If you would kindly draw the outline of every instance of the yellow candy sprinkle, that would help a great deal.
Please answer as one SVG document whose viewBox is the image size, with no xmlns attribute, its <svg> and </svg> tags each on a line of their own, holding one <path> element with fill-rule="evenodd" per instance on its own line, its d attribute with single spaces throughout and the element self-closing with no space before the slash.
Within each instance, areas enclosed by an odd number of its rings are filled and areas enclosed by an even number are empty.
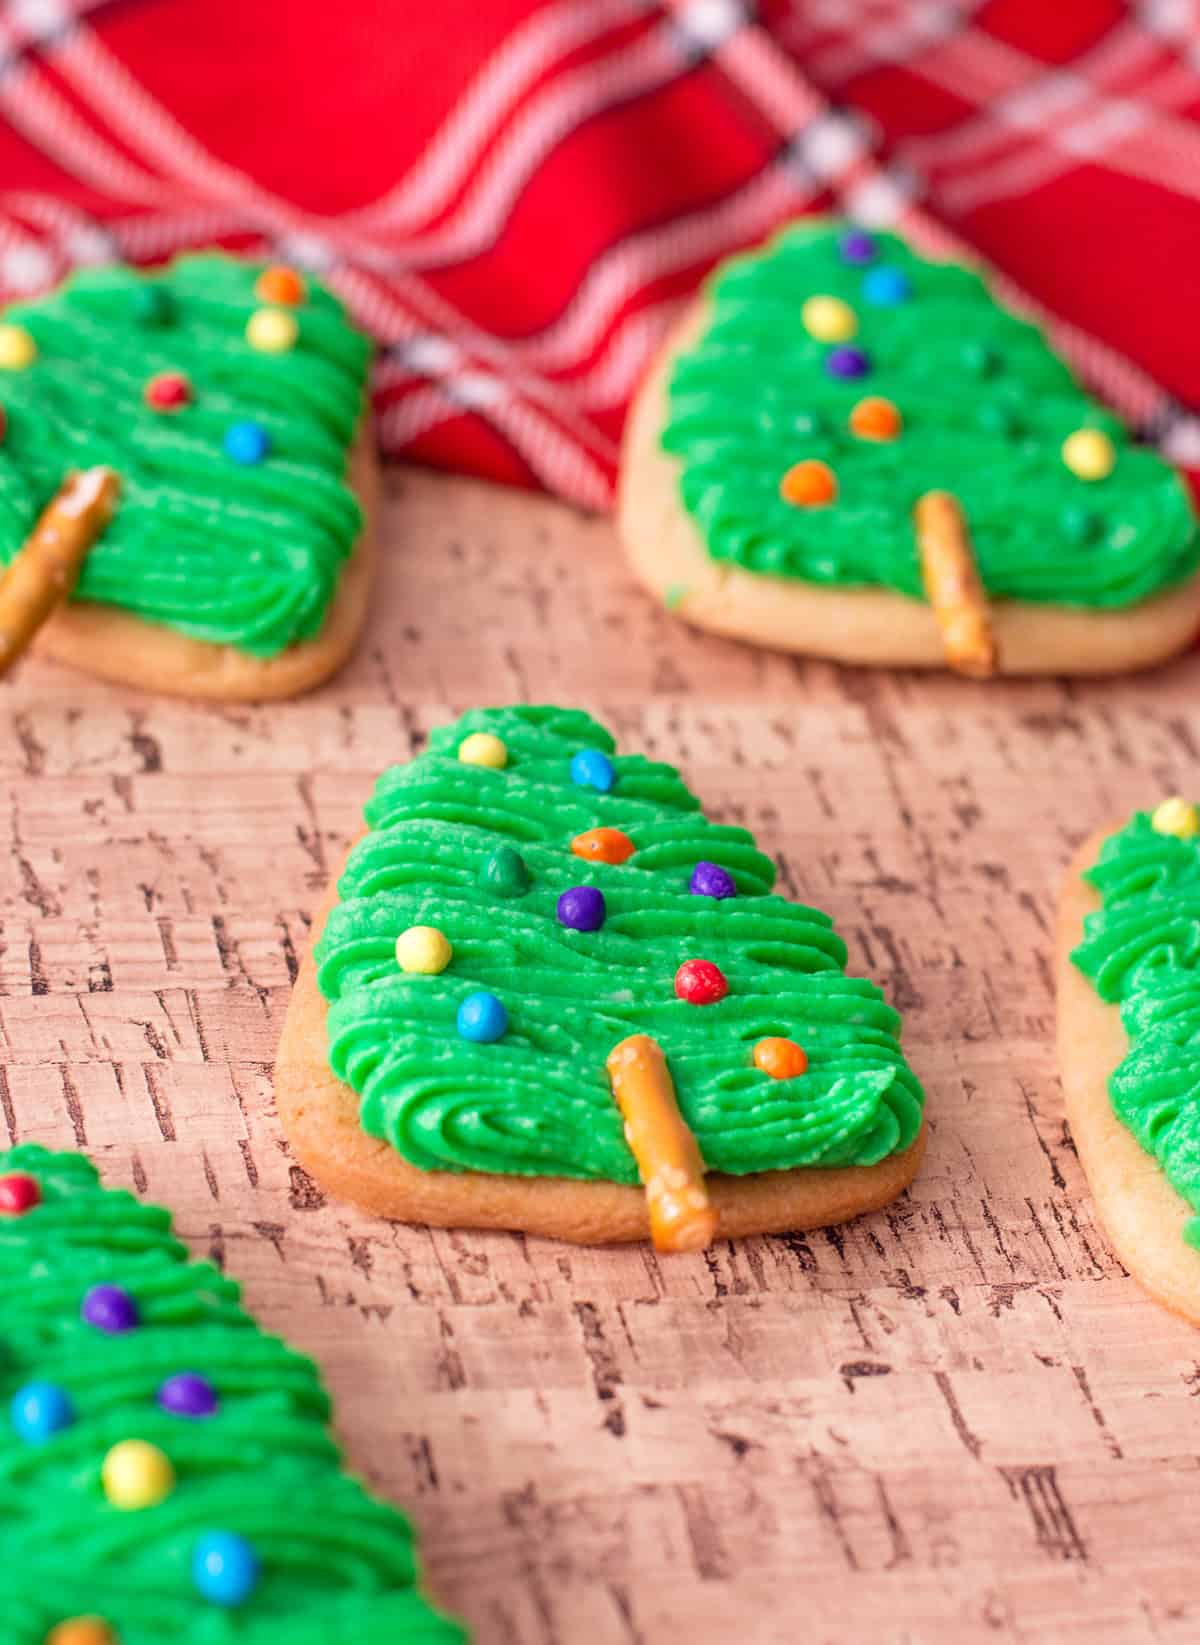
<svg viewBox="0 0 1200 1645">
<path fill-rule="evenodd" d="M 25 328 L 15 324 L 3 323 L 0 327 L 0 369 L 25 370 L 36 360 L 38 351 L 35 340 Z"/>
<path fill-rule="evenodd" d="M 1179 796 L 1172 796 L 1161 802 L 1151 815 L 1152 826 L 1157 832 L 1182 838 L 1191 838 L 1200 833 L 1200 814 L 1195 806 Z"/>
<path fill-rule="evenodd" d="M 1090 481 L 1102 479 L 1111 473 L 1116 463 L 1116 452 L 1110 437 L 1102 431 L 1094 429 L 1080 429 L 1068 436 L 1062 447 L 1062 459 L 1066 466 L 1079 478 Z"/>
<path fill-rule="evenodd" d="M 807 332 L 817 341 L 835 343 L 843 342 L 854 336 L 859 328 L 855 311 L 841 299 L 826 295 L 817 295 L 806 300 L 801 311 L 802 324 Z"/>
<path fill-rule="evenodd" d="M 142 1440 L 131 1439 L 118 1443 L 109 1450 L 102 1466 L 102 1483 L 106 1497 L 114 1507 L 124 1510 L 138 1510 L 156 1505 L 169 1495 L 175 1483 L 175 1475 L 171 1462 L 159 1448 Z"/>
<path fill-rule="evenodd" d="M 252 315 L 247 323 L 245 335 L 248 343 L 257 350 L 270 353 L 283 353 L 293 348 L 299 336 L 299 325 L 293 314 L 277 308 L 261 308 Z"/>
<path fill-rule="evenodd" d="M 400 969 L 407 974 L 436 975 L 444 971 L 452 960 L 453 948 L 443 932 L 432 926 L 411 926 L 401 933 L 396 942 L 396 956 Z"/>
<path fill-rule="evenodd" d="M 458 757 L 464 763 L 483 766 L 495 769 L 502 769 L 507 765 L 508 753 L 506 745 L 498 736 L 483 732 L 478 732 L 468 735 L 459 746 Z"/>
</svg>

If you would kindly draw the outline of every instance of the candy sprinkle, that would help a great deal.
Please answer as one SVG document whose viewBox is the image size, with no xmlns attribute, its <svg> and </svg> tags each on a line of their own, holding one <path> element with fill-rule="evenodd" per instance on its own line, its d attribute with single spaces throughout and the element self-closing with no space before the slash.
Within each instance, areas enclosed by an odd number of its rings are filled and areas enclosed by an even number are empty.
<svg viewBox="0 0 1200 1645">
<path fill-rule="evenodd" d="M 493 1043 L 502 1038 L 508 1028 L 508 1014 L 502 1002 L 493 994 L 481 991 L 470 995 L 459 1006 L 456 1021 L 457 1030 L 461 1038 L 476 1043 Z"/>
<path fill-rule="evenodd" d="M 218 1397 L 212 1384 L 206 1377 L 194 1372 L 181 1372 L 168 1377 L 160 1386 L 157 1393 L 157 1402 L 160 1408 L 174 1415 L 190 1418 L 202 1418 L 214 1414 L 218 1407 Z"/>
<path fill-rule="evenodd" d="M 732 875 L 719 864 L 705 859 L 696 863 L 689 880 L 688 889 L 691 894 L 710 897 L 720 901 L 736 896 L 736 886 Z"/>
<path fill-rule="evenodd" d="M 188 379 L 182 372 L 169 371 L 156 374 L 148 380 L 143 391 L 145 403 L 153 409 L 163 411 L 176 410 L 188 404 L 192 398 L 192 389 Z"/>
<path fill-rule="evenodd" d="M 24 327 L 11 323 L 0 324 L 0 369 L 17 371 L 26 369 L 33 364 L 39 353 L 34 338 Z"/>
<path fill-rule="evenodd" d="M 40 1185 L 36 1178 L 26 1173 L 17 1172 L 0 1177 L 0 1216 L 22 1216 L 40 1204 L 42 1197 Z"/>
<path fill-rule="evenodd" d="M 792 506 L 803 507 L 825 507 L 836 499 L 838 492 L 837 482 L 833 470 L 820 459 L 805 459 L 791 466 L 780 479 L 779 490 L 781 498 Z"/>
<path fill-rule="evenodd" d="M 877 245 L 874 237 L 865 231 L 852 229 L 843 234 L 839 242 L 839 252 L 842 261 L 853 266 L 863 266 L 871 263 L 877 255 Z"/>
<path fill-rule="evenodd" d="M 817 295 L 805 300 L 801 310 L 801 320 L 804 328 L 811 337 L 820 342 L 837 343 L 845 342 L 856 334 L 858 327 L 857 317 L 851 306 L 839 298 L 827 295 Z"/>
<path fill-rule="evenodd" d="M 858 438 L 879 441 L 890 441 L 896 439 L 902 431 L 903 421 L 901 414 L 893 402 L 885 398 L 877 396 L 869 396 L 856 403 L 851 412 L 849 420 L 849 428 Z"/>
<path fill-rule="evenodd" d="M 840 346 L 832 349 L 825 359 L 825 370 L 832 377 L 844 380 L 852 380 L 869 374 L 871 367 L 870 358 L 861 348 Z"/>
<path fill-rule="evenodd" d="M 1152 827 L 1159 833 L 1185 839 L 1194 838 L 1200 831 L 1200 813 L 1195 806 L 1180 796 L 1172 796 L 1162 801 L 1153 812 L 1151 819 Z"/>
<path fill-rule="evenodd" d="M 1112 440 L 1103 431 L 1095 429 L 1080 429 L 1069 435 L 1062 444 L 1062 461 L 1078 478 L 1088 481 L 1095 481 L 1107 477 L 1116 465 L 1116 453 Z"/>
<path fill-rule="evenodd" d="M 60 1621 L 45 1637 L 45 1645 L 119 1645 L 119 1638 L 110 1625 L 98 1616 L 80 1616 Z"/>
<path fill-rule="evenodd" d="M 263 303 L 295 306 L 305 301 L 306 287 L 303 278 L 292 268 L 281 264 L 266 268 L 259 276 L 254 287 L 255 296 Z"/>
<path fill-rule="evenodd" d="M 561 894 L 557 901 L 556 912 L 558 921 L 564 928 L 579 932 L 592 932 L 598 930 L 605 921 L 607 909 L 604 894 L 595 887 L 582 885 L 569 888 Z"/>
<path fill-rule="evenodd" d="M 715 964 L 701 959 L 693 959 L 684 962 L 677 971 L 674 982 L 675 992 L 678 998 L 687 1003 L 701 1006 L 718 1002 L 728 994 L 729 988 L 726 978 Z"/>
<path fill-rule="evenodd" d="M 249 1598 L 258 1583 L 260 1569 L 258 1559 L 250 1543 L 235 1533 L 224 1531 L 211 1531 L 201 1536 L 194 1545 L 191 1566 L 193 1583 L 200 1595 L 211 1603 L 227 1608 L 237 1608 Z"/>
<path fill-rule="evenodd" d="M 458 758 L 462 763 L 496 769 L 504 769 L 508 761 L 508 750 L 502 739 L 494 734 L 483 732 L 469 734 L 459 745 Z"/>
<path fill-rule="evenodd" d="M 531 875 L 523 857 L 511 846 L 503 845 L 496 848 L 482 864 L 477 877 L 480 887 L 495 896 L 506 899 L 522 896 L 530 889 Z"/>
<path fill-rule="evenodd" d="M 598 750 L 586 749 L 576 753 L 572 759 L 570 769 L 573 782 L 580 786 L 590 787 L 602 793 L 610 792 L 616 781 L 615 767 L 607 755 Z"/>
<path fill-rule="evenodd" d="M 586 860 L 618 865 L 627 861 L 636 850 L 633 840 L 620 829 L 605 827 L 597 827 L 577 835 L 571 842 L 571 851 L 577 856 Z"/>
<path fill-rule="evenodd" d="M 140 1322 L 139 1311 L 135 1300 L 127 1291 L 114 1285 L 101 1284 L 93 1287 L 85 1294 L 81 1308 L 81 1316 L 84 1322 L 108 1334 L 122 1334 L 136 1328 Z"/>
<path fill-rule="evenodd" d="M 294 347 L 299 337 L 299 326 L 294 316 L 286 310 L 277 308 L 261 308 L 253 313 L 247 323 L 245 333 L 246 339 L 251 347 L 261 352 L 272 353 L 286 353 Z"/>
<path fill-rule="evenodd" d="M 175 312 L 173 299 L 166 289 L 156 284 L 148 283 L 136 286 L 131 293 L 131 310 L 136 321 L 142 326 L 151 327 L 164 326 L 172 320 Z"/>
<path fill-rule="evenodd" d="M 101 1480 L 105 1494 L 111 1505 L 124 1511 L 135 1511 L 154 1506 L 166 1499 L 174 1487 L 176 1474 L 166 1454 L 157 1447 L 139 1439 L 129 1439 L 114 1445 L 106 1455 L 101 1472 Z"/>
<path fill-rule="evenodd" d="M 808 1066 L 808 1057 L 802 1048 L 793 1041 L 784 1037 L 767 1037 L 757 1042 L 753 1055 L 754 1065 L 773 1079 L 790 1079 L 803 1074 Z"/>
<path fill-rule="evenodd" d="M 260 423 L 250 420 L 234 422 L 227 430 L 223 442 L 224 451 L 232 460 L 244 466 L 256 466 L 264 460 L 270 450 L 270 436 Z"/>
<path fill-rule="evenodd" d="M 56 1384 L 36 1381 L 19 1388 L 11 1401 L 10 1412 L 13 1427 L 18 1436 L 28 1443 L 41 1443 L 72 1425 L 75 1420 L 74 1408 L 66 1391 Z"/>
<path fill-rule="evenodd" d="M 419 925 L 406 928 L 396 941 L 396 958 L 401 971 L 407 974 L 424 975 L 439 975 L 449 966 L 453 953 L 452 946 L 441 930 L 432 926 Z"/>
<path fill-rule="evenodd" d="M 865 300 L 877 306 L 893 306 L 906 302 L 912 293 L 912 282 L 907 273 L 900 269 L 888 266 L 879 266 L 868 271 L 863 280 L 862 290 Z"/>
</svg>

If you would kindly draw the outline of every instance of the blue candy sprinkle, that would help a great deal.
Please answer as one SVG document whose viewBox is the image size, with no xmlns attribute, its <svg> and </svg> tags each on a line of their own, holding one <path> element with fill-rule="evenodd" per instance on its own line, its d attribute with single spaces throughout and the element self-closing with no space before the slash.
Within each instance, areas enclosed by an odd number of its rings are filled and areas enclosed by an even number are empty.
<svg viewBox="0 0 1200 1645">
<path fill-rule="evenodd" d="M 224 436 L 224 450 L 229 457 L 242 465 L 253 466 L 263 461 L 270 449 L 270 438 L 266 430 L 258 423 L 251 421 L 241 421 L 231 425 Z"/>
<path fill-rule="evenodd" d="M 508 1014 L 502 1002 L 493 994 L 486 992 L 477 992 L 467 997 L 459 1006 L 456 1022 L 458 1034 L 464 1039 L 478 1043 L 492 1043 L 499 1040 L 506 1032 L 508 1025 Z"/>
<path fill-rule="evenodd" d="M 259 1578 L 259 1563 L 252 1547 L 243 1537 L 231 1532 L 218 1531 L 207 1533 L 199 1538 L 193 1550 L 192 1567 L 193 1582 L 201 1595 L 211 1603 L 227 1608 L 233 1608 L 242 1604 L 254 1590 Z"/>
<path fill-rule="evenodd" d="M 12 1424 L 19 1437 L 29 1443 L 44 1442 L 60 1431 L 71 1426 L 75 1419 L 74 1409 L 67 1393 L 58 1385 L 35 1381 L 20 1388 L 13 1397 L 10 1408 Z"/>
<path fill-rule="evenodd" d="M 912 295 L 912 282 L 907 273 L 898 268 L 882 266 L 870 270 L 864 277 L 862 285 L 863 296 L 869 302 L 878 306 L 891 306 L 905 302 Z"/>
<path fill-rule="evenodd" d="M 615 769 L 610 759 L 598 750 L 584 749 L 575 754 L 570 766 L 572 780 L 578 785 L 592 788 L 602 793 L 608 793 L 613 787 L 616 780 Z"/>
</svg>

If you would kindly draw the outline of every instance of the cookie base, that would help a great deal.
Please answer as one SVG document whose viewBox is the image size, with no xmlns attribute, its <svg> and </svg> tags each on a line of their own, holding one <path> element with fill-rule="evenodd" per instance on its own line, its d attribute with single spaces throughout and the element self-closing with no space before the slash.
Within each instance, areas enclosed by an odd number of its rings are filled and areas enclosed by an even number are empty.
<svg viewBox="0 0 1200 1645">
<path fill-rule="evenodd" d="M 1088 979 L 1070 962 L 1070 951 L 1082 940 L 1084 916 L 1100 908 L 1100 896 L 1081 876 L 1095 862 L 1102 842 L 1115 830 L 1111 828 L 1090 837 L 1072 860 L 1060 898 L 1057 940 L 1058 1052 L 1067 1115 L 1076 1149 L 1089 1183 L 1099 1219 L 1120 1261 L 1155 1300 L 1192 1323 L 1200 1326 L 1200 1252 L 1184 1243 L 1183 1228 L 1194 1213 L 1170 1185 L 1157 1161 L 1142 1146 L 1114 1112 L 1108 1089 L 1108 1078 L 1130 1048 L 1117 1007 L 1102 1000 Z"/>
<path fill-rule="evenodd" d="M 379 475 L 369 411 L 365 413 L 348 456 L 347 479 L 363 510 L 363 528 L 345 564 L 320 633 L 269 658 L 255 657 L 233 646 L 199 640 L 111 605 L 79 600 L 61 606 L 38 634 L 32 649 L 38 656 L 86 671 L 108 681 L 158 693 L 215 701 L 257 701 L 289 698 L 313 689 L 339 670 L 352 654 L 365 619 L 376 560 Z"/>
<path fill-rule="evenodd" d="M 642 584 L 687 622 L 726 636 L 764 646 L 828 658 L 844 663 L 928 668 L 946 666 L 942 637 L 929 606 L 885 589 L 837 589 L 749 571 L 709 556 L 700 532 L 678 496 L 679 460 L 663 451 L 658 439 L 666 421 L 668 381 L 675 357 L 697 341 L 708 325 L 707 302 L 702 299 L 694 305 L 653 366 L 634 400 L 624 439 L 617 509 L 618 531 L 634 574 Z M 1000 674 L 1114 674 L 1154 665 L 1189 647 L 1200 629 L 1200 576 L 1129 608 L 1088 610 L 1015 600 L 995 600 L 991 611 Z"/>
<path fill-rule="evenodd" d="M 275 1070 L 276 1111 L 293 1152 L 304 1168 L 332 1193 L 378 1216 L 442 1227 L 511 1229 L 581 1244 L 622 1243 L 650 1238 L 645 1196 L 640 1188 L 620 1184 L 467 1172 L 424 1171 L 406 1162 L 391 1146 L 361 1130 L 358 1096 L 332 1073 L 327 1056 L 326 1002 L 319 990 L 311 947 L 297 977 L 280 1041 Z M 793 1169 L 738 1177 L 712 1173 L 705 1179 L 719 1216 L 719 1238 L 807 1230 L 841 1222 L 888 1204 L 912 1182 L 925 1147 L 925 1123 L 910 1148 L 871 1167 Z M 314 936 L 321 931 L 337 896 L 333 891 L 314 920 Z"/>
</svg>

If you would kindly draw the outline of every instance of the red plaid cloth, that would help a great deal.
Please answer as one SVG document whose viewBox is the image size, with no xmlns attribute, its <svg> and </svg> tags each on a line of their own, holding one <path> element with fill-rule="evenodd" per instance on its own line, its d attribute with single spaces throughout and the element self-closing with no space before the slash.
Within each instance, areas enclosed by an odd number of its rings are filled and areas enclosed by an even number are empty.
<svg viewBox="0 0 1200 1645">
<path fill-rule="evenodd" d="M 374 386 L 385 451 L 553 491 L 588 508 L 610 503 L 622 417 L 646 361 L 711 263 L 803 211 L 833 205 L 874 226 L 897 224 L 930 250 L 975 246 L 1010 278 L 1009 293 L 1054 316 L 1055 339 L 1090 382 L 1180 463 L 1200 463 L 1200 46 L 1200 0 L 672 0 L 437 0 L 399 7 L 394 0 L 108 0 L 8 0 L 0 14 L 0 292 L 22 296 L 53 283 L 73 264 L 116 257 L 146 262 L 214 241 L 304 265 L 324 276 L 382 345 Z"/>
</svg>

